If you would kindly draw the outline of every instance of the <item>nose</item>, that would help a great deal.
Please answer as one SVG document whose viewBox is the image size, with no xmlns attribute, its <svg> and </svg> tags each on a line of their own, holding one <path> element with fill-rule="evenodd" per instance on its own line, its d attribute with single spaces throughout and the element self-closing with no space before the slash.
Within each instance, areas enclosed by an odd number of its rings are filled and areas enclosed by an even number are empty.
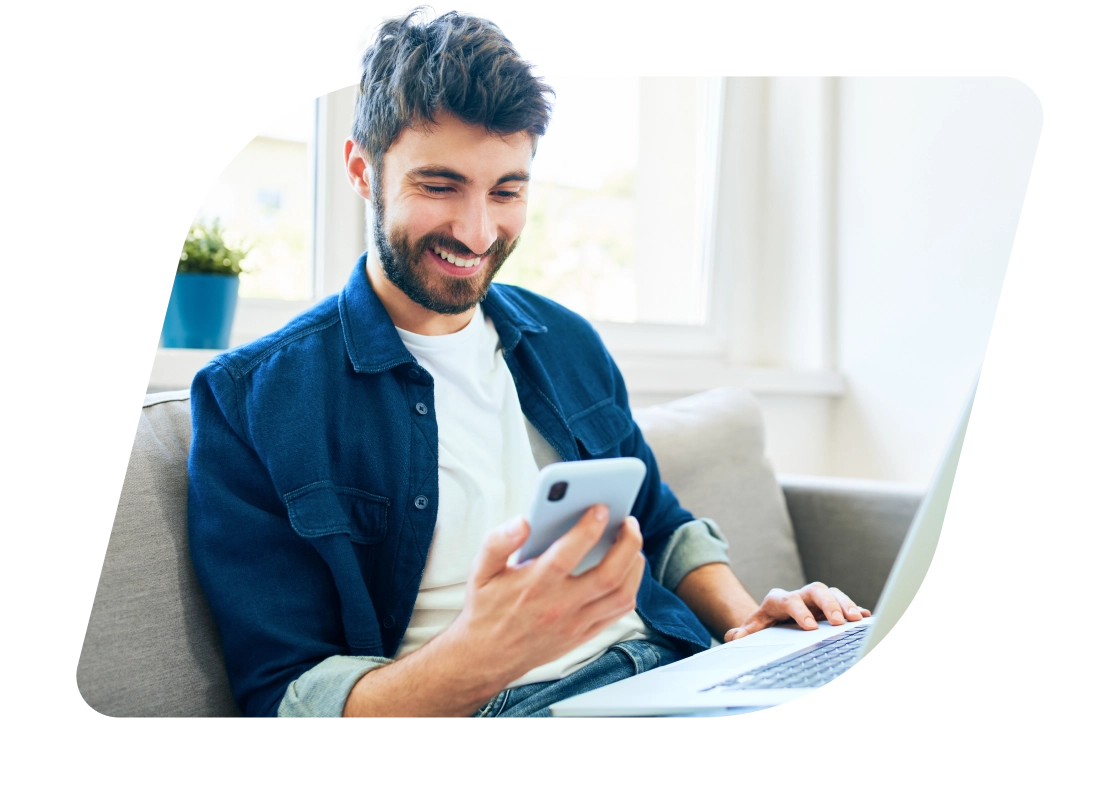
<svg viewBox="0 0 1120 800">
<path fill-rule="evenodd" d="M 452 225 L 452 235 L 478 255 L 485 253 L 497 238 L 497 225 L 491 216 L 486 195 L 480 196 L 472 195 L 465 199 L 457 218 Z"/>
</svg>

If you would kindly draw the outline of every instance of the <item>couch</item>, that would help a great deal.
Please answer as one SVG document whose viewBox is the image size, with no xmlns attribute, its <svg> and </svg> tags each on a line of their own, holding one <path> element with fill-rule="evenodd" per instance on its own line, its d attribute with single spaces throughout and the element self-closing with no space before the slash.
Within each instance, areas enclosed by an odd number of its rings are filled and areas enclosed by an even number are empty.
<svg viewBox="0 0 1120 800">
<path fill-rule="evenodd" d="M 775 475 L 764 454 L 762 417 L 757 401 L 745 390 L 718 389 L 633 412 L 656 456 L 664 479 L 693 514 L 717 520 L 728 539 L 733 570 L 757 599 L 773 587 L 795 588 L 815 579 L 844 589 L 856 603 L 873 609 L 922 494 L 913 488 L 878 482 Z M 149 394 L 145 399 L 77 669 L 78 688 L 89 706 L 109 716 L 238 716 L 223 666 L 219 636 L 189 559 L 186 528 L 187 457 L 191 434 L 188 391 Z"/>
</svg>

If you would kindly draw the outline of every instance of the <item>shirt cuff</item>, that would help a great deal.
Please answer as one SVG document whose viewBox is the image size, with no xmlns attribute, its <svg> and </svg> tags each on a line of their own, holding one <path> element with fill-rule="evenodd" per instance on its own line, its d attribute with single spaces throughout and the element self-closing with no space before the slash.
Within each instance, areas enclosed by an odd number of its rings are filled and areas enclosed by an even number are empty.
<svg viewBox="0 0 1120 800">
<path fill-rule="evenodd" d="M 278 709 L 278 717 L 341 717 L 346 702 L 353 687 L 366 673 L 390 663 L 392 659 L 373 656 L 338 655 L 329 657 L 290 683 Z"/>
<path fill-rule="evenodd" d="M 690 572 L 698 567 L 711 563 L 729 563 L 727 539 L 713 520 L 705 518 L 693 520 L 681 526 L 674 531 L 662 553 L 654 572 L 654 578 L 667 589 L 674 591 L 684 577 Z"/>
</svg>

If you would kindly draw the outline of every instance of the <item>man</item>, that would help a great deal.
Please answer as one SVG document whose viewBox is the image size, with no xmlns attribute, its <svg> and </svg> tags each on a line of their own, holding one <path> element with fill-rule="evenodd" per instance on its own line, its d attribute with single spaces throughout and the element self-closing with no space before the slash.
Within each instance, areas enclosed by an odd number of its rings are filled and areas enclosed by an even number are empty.
<svg viewBox="0 0 1120 800">
<path fill-rule="evenodd" d="M 533 153 L 548 124 L 548 92 L 492 22 L 451 13 L 427 23 L 417 12 L 384 24 L 366 54 L 352 137 L 345 147 L 350 184 L 370 205 L 371 253 L 360 260 L 345 289 L 272 335 L 218 358 L 198 374 L 192 387 L 189 522 L 192 557 L 220 629 L 234 697 L 246 713 L 257 715 L 546 715 L 549 703 L 700 651 L 713 634 L 731 640 L 787 618 L 814 629 L 817 616 L 837 624 L 867 615 L 839 591 L 815 584 L 795 592 L 772 591 L 760 607 L 730 572 L 721 535 L 710 521 L 694 520 L 660 481 L 656 461 L 631 418 L 623 379 L 592 328 L 581 318 L 533 293 L 490 283 L 524 227 Z M 543 556 L 512 566 L 509 559 L 528 536 L 524 511 L 539 467 L 553 461 L 619 456 L 641 457 L 649 470 L 631 516 L 604 561 L 576 578 L 570 573 L 604 530 L 603 506 L 595 506 Z"/>
</svg>

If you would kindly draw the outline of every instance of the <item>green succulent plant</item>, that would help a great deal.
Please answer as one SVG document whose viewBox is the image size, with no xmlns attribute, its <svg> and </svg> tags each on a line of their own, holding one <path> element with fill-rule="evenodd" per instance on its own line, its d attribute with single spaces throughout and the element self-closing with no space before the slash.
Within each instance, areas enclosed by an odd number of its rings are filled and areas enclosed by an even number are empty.
<svg viewBox="0 0 1120 800">
<path fill-rule="evenodd" d="M 193 222 L 184 243 L 177 269 L 177 273 L 195 273 L 236 276 L 243 272 L 241 263 L 251 249 L 251 245 L 242 249 L 230 246 L 225 240 L 226 233 L 220 226 L 219 221 L 216 217 L 209 226 L 202 222 Z"/>
</svg>

